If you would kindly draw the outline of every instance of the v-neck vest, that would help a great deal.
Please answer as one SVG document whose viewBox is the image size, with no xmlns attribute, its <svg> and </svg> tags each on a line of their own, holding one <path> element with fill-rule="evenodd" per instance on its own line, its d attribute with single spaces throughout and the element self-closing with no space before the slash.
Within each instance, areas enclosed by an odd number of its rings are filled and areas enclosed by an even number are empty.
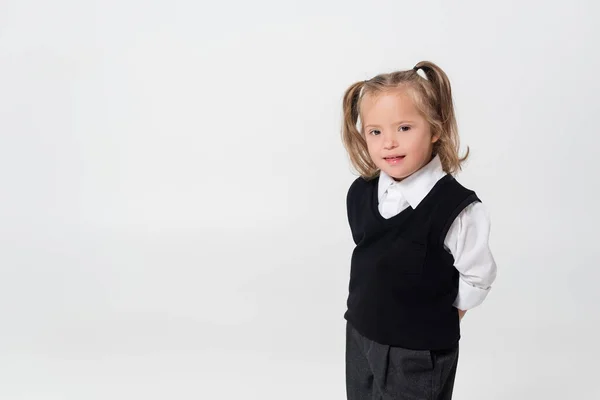
<svg viewBox="0 0 600 400">
<path fill-rule="evenodd" d="M 349 189 L 347 197 L 347 213 L 353 239 L 356 245 L 351 257 L 351 269 L 347 310 L 344 317 L 364 336 L 378 343 L 418 350 L 448 349 L 456 346 L 460 338 L 460 330 L 458 312 L 453 303 L 458 293 L 458 272 L 454 267 L 454 258 L 444 247 L 444 239 L 453 221 L 466 206 L 479 200 L 475 192 L 465 188 L 450 175 L 441 178 L 415 209 L 411 207 L 386 220 L 378 211 L 377 187 L 378 177 L 369 181 L 362 178 L 356 179 Z"/>
</svg>

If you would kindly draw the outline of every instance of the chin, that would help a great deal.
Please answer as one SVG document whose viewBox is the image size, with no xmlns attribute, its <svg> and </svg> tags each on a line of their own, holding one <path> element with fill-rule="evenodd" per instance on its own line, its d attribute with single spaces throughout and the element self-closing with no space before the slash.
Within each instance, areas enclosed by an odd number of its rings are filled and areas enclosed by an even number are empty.
<svg viewBox="0 0 600 400">
<path fill-rule="evenodd" d="M 401 180 L 406 178 L 410 176 L 420 169 L 419 168 L 418 165 L 401 165 L 391 166 L 387 164 L 379 164 L 379 168 L 393 178 L 397 180 Z"/>
<path fill-rule="evenodd" d="M 391 177 L 398 181 L 402 180 L 410 176 L 412 174 L 403 174 L 399 175 L 399 174 L 392 175 L 390 174 Z"/>
<path fill-rule="evenodd" d="M 405 178 L 411 175 L 412 173 L 408 171 L 394 169 L 386 168 L 382 168 L 381 170 L 383 171 L 391 177 L 397 180 L 400 180 Z"/>
</svg>

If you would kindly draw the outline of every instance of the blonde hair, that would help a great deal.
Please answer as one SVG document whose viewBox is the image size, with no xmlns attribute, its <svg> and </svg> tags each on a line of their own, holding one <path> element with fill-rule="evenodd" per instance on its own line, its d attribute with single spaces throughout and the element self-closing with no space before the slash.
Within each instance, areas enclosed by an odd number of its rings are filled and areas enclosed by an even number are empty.
<svg viewBox="0 0 600 400">
<path fill-rule="evenodd" d="M 415 106 L 428 122 L 430 126 L 432 135 L 440 138 L 433 144 L 433 155 L 439 155 L 444 171 L 450 174 L 454 174 L 461 170 L 461 165 L 467 158 L 469 154 L 469 148 L 462 159 L 459 155 L 460 144 L 449 79 L 442 69 L 432 62 L 422 60 L 413 69 L 377 75 L 369 80 L 354 83 L 346 90 L 343 99 L 343 112 L 342 139 L 353 166 L 364 179 L 372 179 L 378 175 L 379 171 L 370 157 L 367 148 L 362 126 L 359 131 L 357 124 L 360 113 L 360 106 L 362 98 L 367 94 L 378 94 L 389 90 L 405 88 L 412 98 Z M 418 74 L 419 68 L 423 71 L 426 78 Z"/>
</svg>

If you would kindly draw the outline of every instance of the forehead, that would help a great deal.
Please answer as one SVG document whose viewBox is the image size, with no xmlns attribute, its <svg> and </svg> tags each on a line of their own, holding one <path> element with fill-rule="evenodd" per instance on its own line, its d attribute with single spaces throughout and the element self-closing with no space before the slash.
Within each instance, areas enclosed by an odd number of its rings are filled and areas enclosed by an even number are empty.
<svg viewBox="0 0 600 400">
<path fill-rule="evenodd" d="M 367 122 L 367 120 L 394 118 L 395 119 L 415 118 L 419 117 L 419 113 L 408 90 L 406 89 L 393 89 L 377 93 L 369 93 L 365 94 L 361 101 L 360 112 L 363 121 Z"/>
</svg>

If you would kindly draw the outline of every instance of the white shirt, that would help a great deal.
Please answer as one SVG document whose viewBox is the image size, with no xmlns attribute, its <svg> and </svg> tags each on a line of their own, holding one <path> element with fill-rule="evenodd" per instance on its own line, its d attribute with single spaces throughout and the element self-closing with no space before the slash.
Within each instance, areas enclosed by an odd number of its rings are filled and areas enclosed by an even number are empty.
<svg viewBox="0 0 600 400">
<path fill-rule="evenodd" d="M 487 295 L 496 276 L 497 268 L 489 247 L 490 219 L 486 207 L 480 202 L 475 202 L 466 207 L 457 217 L 452 224 L 444 240 L 445 248 L 454 256 L 454 265 L 460 274 L 458 295 L 453 305 L 460 310 L 468 310 L 481 304 Z M 378 186 L 379 213 L 387 219 L 398 214 L 410 206 L 415 209 L 440 179 L 445 176 L 439 156 L 435 156 L 432 161 L 413 174 L 399 182 L 395 180 L 383 171 L 381 171 Z"/>
</svg>

